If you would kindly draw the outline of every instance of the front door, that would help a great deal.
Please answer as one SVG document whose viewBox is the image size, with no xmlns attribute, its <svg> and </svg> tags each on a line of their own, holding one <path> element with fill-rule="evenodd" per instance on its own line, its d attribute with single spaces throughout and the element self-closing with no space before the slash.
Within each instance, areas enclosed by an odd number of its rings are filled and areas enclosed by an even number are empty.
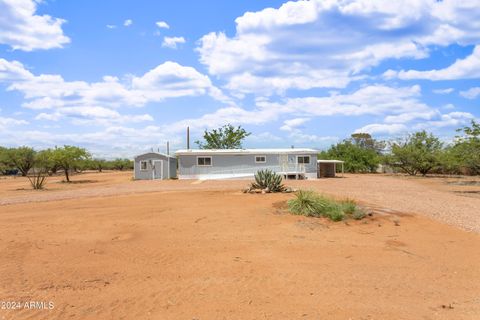
<svg viewBox="0 0 480 320">
<path fill-rule="evenodd" d="M 288 155 L 284 154 L 280 154 L 279 157 L 280 170 L 283 172 L 288 172 Z"/>
<path fill-rule="evenodd" d="M 153 179 L 163 179 L 163 161 L 161 160 L 155 160 L 157 161 L 153 161 Z"/>
</svg>

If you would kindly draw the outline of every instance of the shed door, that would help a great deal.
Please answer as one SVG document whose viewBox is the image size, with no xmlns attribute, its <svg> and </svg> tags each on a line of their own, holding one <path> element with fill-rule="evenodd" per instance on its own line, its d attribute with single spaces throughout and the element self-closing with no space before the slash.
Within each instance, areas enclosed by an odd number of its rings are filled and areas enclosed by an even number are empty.
<svg viewBox="0 0 480 320">
<path fill-rule="evenodd" d="M 153 161 L 153 179 L 163 179 L 163 161 L 161 160 L 157 160 Z"/>
</svg>

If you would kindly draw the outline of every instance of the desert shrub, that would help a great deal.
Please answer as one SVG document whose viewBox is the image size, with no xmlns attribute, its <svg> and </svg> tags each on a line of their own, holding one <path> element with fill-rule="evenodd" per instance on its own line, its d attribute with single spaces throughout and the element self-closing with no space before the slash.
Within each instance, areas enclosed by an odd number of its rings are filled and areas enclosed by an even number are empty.
<svg viewBox="0 0 480 320">
<path fill-rule="evenodd" d="M 347 214 L 353 214 L 357 208 L 357 206 L 355 202 L 352 200 L 348 199 L 342 202 L 342 207 L 343 211 Z"/>
<path fill-rule="evenodd" d="M 364 211 L 360 208 L 357 205 L 353 200 L 338 201 L 329 197 L 310 191 L 301 190 L 296 193 L 295 198 L 288 201 L 288 207 L 290 212 L 294 214 L 317 217 L 325 217 L 333 221 L 341 221 L 347 218 L 351 218 L 359 220 L 364 218 L 366 215 Z"/>
<path fill-rule="evenodd" d="M 357 209 L 351 214 L 352 218 L 356 220 L 360 220 L 366 217 L 366 215 L 367 215 L 365 211 L 359 208 L 355 208 Z"/>
<path fill-rule="evenodd" d="M 267 169 L 258 171 L 255 175 L 255 182 L 250 186 L 254 189 L 260 189 L 265 190 L 268 192 L 281 192 L 285 190 L 285 186 L 282 183 L 282 176 L 270 170 Z"/>
<path fill-rule="evenodd" d="M 40 190 L 44 188 L 48 174 L 52 161 L 50 157 L 50 153 L 47 151 L 41 151 L 36 153 L 33 159 L 32 163 L 32 167 L 27 176 L 28 179 L 32 188 L 36 190 Z"/>
</svg>

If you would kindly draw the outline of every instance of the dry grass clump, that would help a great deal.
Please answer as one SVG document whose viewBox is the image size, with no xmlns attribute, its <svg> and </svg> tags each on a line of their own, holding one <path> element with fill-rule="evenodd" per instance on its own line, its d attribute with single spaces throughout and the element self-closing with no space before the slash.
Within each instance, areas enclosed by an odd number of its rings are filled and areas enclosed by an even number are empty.
<svg viewBox="0 0 480 320">
<path fill-rule="evenodd" d="M 294 214 L 315 217 L 325 217 L 333 221 L 341 221 L 347 219 L 353 219 L 358 220 L 362 219 L 366 216 L 366 212 L 362 209 L 352 200 L 348 200 L 338 201 L 324 195 L 316 193 L 312 191 L 301 190 L 296 193 L 295 198 L 288 201 L 288 207 L 290 212 Z"/>
</svg>

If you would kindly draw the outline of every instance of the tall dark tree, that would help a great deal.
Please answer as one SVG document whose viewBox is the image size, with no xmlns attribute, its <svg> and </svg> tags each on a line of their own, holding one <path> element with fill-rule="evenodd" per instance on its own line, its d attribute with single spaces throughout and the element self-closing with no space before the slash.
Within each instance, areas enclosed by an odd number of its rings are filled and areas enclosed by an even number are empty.
<svg viewBox="0 0 480 320">
<path fill-rule="evenodd" d="M 194 142 L 202 149 L 237 149 L 242 148 L 242 141 L 252 133 L 248 132 L 240 126 L 236 127 L 230 124 L 227 124 L 220 128 L 209 131 L 205 130 L 203 137 L 205 142 L 199 141 Z"/>
<path fill-rule="evenodd" d="M 364 149 L 373 150 L 378 153 L 381 153 L 385 147 L 386 146 L 384 141 L 379 141 L 375 139 L 368 133 L 353 133 L 355 134 L 351 134 L 351 138 L 349 140 L 354 144 Z"/>
</svg>

